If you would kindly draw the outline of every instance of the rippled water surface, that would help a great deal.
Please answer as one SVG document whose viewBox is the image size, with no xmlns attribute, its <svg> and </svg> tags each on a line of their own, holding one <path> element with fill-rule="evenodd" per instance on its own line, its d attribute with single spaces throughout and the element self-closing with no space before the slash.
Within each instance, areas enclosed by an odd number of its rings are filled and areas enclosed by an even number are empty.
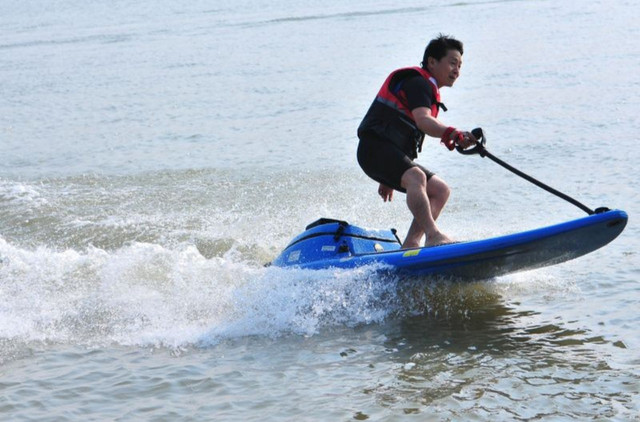
<svg viewBox="0 0 640 422">
<path fill-rule="evenodd" d="M 470 1 L 446 5 L 442 2 L 233 2 L 45 2 L 33 0 L 0 7 L 0 419 L 16 421 L 137 420 L 439 420 L 639 420 L 640 381 L 638 215 L 637 177 L 640 85 L 639 6 L 632 1 Z M 465 42 L 464 67 L 455 88 L 441 92 L 449 110 L 442 118 L 448 125 L 485 128 L 492 153 L 593 208 L 604 206 L 626 210 L 631 220 L 620 237 L 599 251 L 557 266 L 476 283 L 382 277 L 374 269 L 307 271 L 265 267 L 303 226 L 320 217 L 332 217 L 371 227 L 407 229 L 410 219 L 402 194 L 386 205 L 377 198 L 375 185 L 357 167 L 355 130 L 385 76 L 396 67 L 420 64 L 425 43 L 439 32 L 451 33 Z M 506 234 L 581 217 L 580 210 L 522 180 L 488 160 L 452 153 L 428 140 L 419 161 L 448 181 L 454 193 L 439 223 L 445 232 L 460 240 Z"/>
</svg>

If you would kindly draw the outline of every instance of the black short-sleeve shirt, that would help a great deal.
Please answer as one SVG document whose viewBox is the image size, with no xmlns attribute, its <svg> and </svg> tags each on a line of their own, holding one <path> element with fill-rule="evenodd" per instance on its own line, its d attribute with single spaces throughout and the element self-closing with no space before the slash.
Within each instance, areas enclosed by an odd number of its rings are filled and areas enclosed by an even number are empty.
<svg viewBox="0 0 640 422">
<path fill-rule="evenodd" d="M 422 107 L 431 108 L 435 101 L 432 84 L 423 77 L 419 75 L 416 75 L 408 78 L 404 81 L 401 90 L 405 92 L 409 107 L 412 112 L 415 108 Z"/>
</svg>

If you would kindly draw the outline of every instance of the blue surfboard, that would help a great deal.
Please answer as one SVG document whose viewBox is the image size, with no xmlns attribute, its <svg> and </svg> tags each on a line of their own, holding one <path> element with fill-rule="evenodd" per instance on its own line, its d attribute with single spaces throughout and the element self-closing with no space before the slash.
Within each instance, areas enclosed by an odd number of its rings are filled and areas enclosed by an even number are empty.
<svg viewBox="0 0 640 422">
<path fill-rule="evenodd" d="M 293 239 L 271 265 L 281 267 L 294 267 L 306 269 L 348 268 L 377 264 L 387 272 L 413 276 L 434 275 L 469 280 L 481 280 L 516 272 L 558 264 L 587 254 L 606 245 L 617 237 L 625 228 L 628 218 L 627 214 L 620 210 L 606 210 L 586 217 L 528 231 L 490 238 L 423 248 L 401 249 L 401 243 L 394 230 L 375 230 L 359 227 L 340 220 L 322 218 L 307 226 L 305 231 Z"/>
</svg>

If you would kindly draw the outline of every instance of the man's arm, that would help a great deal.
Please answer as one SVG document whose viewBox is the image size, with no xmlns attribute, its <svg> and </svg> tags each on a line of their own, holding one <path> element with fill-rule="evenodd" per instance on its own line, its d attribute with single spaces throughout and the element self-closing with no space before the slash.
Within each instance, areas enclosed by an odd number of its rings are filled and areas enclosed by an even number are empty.
<svg viewBox="0 0 640 422">
<path fill-rule="evenodd" d="M 412 110 L 412 114 L 417 125 L 420 130 L 426 134 L 432 137 L 437 138 L 441 138 L 448 127 L 431 115 L 431 111 L 430 108 L 424 107 L 418 107 Z"/>
<path fill-rule="evenodd" d="M 454 141 L 451 145 L 459 145 L 465 149 L 476 143 L 475 137 L 469 132 L 460 132 L 451 128 L 451 130 L 445 125 L 437 119 L 431 115 L 431 110 L 426 107 L 418 107 L 412 110 L 412 114 L 418 128 L 426 134 L 432 137 L 441 139 L 443 144 L 447 144 L 447 140 Z M 449 132 L 448 139 L 446 140 L 442 138 L 448 130 Z M 453 150 L 453 146 L 449 147 Z"/>
</svg>

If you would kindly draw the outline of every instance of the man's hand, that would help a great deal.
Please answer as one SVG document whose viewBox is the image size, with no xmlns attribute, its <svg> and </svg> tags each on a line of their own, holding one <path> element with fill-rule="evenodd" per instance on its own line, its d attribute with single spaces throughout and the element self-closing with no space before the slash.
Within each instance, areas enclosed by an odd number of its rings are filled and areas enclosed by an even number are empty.
<svg viewBox="0 0 640 422">
<path fill-rule="evenodd" d="M 466 149 L 476 144 L 477 140 L 474 135 L 470 132 L 460 132 L 462 133 L 462 137 L 457 141 L 457 146 L 458 144 L 461 148 Z"/>
<path fill-rule="evenodd" d="M 465 149 L 477 143 L 475 136 L 470 132 L 466 132 L 460 131 L 453 127 L 448 127 L 443 134 L 441 139 L 441 143 L 447 147 L 450 151 L 454 150 L 456 146 L 460 146 L 461 148 Z"/>
<path fill-rule="evenodd" d="M 393 192 L 395 191 L 391 188 L 381 183 L 379 186 L 378 193 L 380 195 L 384 202 L 391 201 L 393 197 Z"/>
</svg>

